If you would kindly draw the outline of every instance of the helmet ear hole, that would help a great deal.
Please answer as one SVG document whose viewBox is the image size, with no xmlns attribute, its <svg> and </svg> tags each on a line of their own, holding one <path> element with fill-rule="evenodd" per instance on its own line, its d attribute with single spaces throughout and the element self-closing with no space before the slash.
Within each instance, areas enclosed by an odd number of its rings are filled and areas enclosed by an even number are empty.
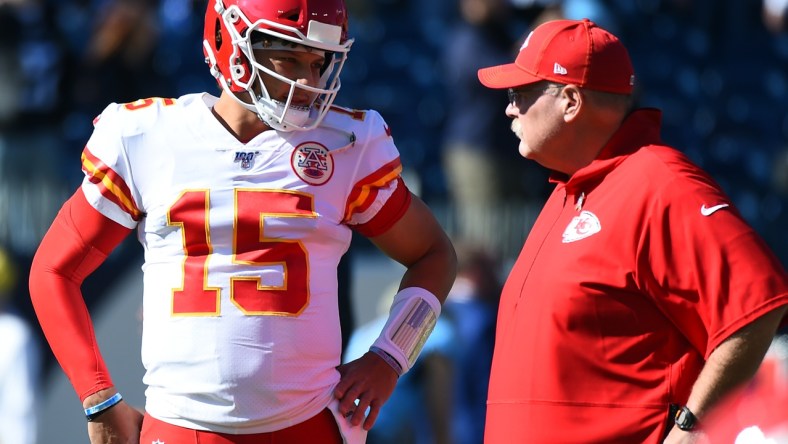
<svg viewBox="0 0 788 444">
<path fill-rule="evenodd" d="M 233 65 L 232 68 L 232 74 L 233 80 L 239 81 L 240 80 L 246 75 L 246 71 L 243 65 L 239 64 L 237 65 Z"/>
<path fill-rule="evenodd" d="M 294 23 L 299 23 L 301 16 L 301 9 L 297 7 L 287 11 L 283 11 L 279 16 L 280 18 Z"/>
<path fill-rule="evenodd" d="M 221 25 L 219 18 L 218 17 L 215 21 L 215 42 L 216 48 L 214 49 L 218 52 L 221 48 L 222 44 Z"/>
</svg>

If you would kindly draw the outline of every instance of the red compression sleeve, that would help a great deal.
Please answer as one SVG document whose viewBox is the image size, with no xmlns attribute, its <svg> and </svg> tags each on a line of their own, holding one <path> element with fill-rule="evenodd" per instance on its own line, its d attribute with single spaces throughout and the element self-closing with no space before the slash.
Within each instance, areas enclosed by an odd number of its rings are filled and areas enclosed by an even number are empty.
<svg viewBox="0 0 788 444">
<path fill-rule="evenodd" d="M 90 316 L 80 290 L 83 280 L 101 264 L 109 254 L 131 231 L 102 215 L 87 202 L 82 191 L 78 191 L 64 204 L 43 239 L 36 253 L 31 267 L 29 284 L 31 300 L 40 324 L 53 353 L 71 382 L 81 401 L 93 393 L 112 386 L 112 382 L 98 348 Z"/>
</svg>

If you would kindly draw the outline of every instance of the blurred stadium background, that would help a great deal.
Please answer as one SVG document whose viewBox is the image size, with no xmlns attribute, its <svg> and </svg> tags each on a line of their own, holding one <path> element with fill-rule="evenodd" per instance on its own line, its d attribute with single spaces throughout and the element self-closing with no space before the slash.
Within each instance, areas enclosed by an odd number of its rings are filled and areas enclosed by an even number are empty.
<svg viewBox="0 0 788 444">
<path fill-rule="evenodd" d="M 79 154 L 91 131 L 91 121 L 110 101 L 123 102 L 154 96 L 176 97 L 185 93 L 217 90 L 203 63 L 201 39 L 205 1 L 167 0 L 0 0 L 0 241 L 26 270 L 38 243 L 58 209 L 81 181 Z M 547 10 L 572 18 L 589 17 L 618 35 L 630 49 L 639 83 L 639 104 L 663 109 L 663 140 L 681 149 L 717 179 L 746 218 L 774 249 L 784 264 L 788 264 L 788 58 L 788 32 L 784 22 L 765 14 L 762 0 L 593 0 L 541 1 L 513 0 L 509 32 L 515 50 L 537 16 Z M 343 85 L 337 104 L 379 110 L 391 128 L 401 153 L 407 182 L 432 206 L 448 231 L 454 235 L 458 224 L 449 200 L 440 157 L 446 123 L 463 110 L 449 109 L 439 61 L 458 16 L 457 0 L 349 0 L 351 34 L 356 40 L 342 75 Z M 142 369 L 139 361 L 140 247 L 129 238 L 85 284 L 84 292 L 96 322 L 99 339 L 118 385 L 131 404 L 143 405 Z M 78 400 L 42 341 L 45 366 L 42 378 L 40 443 L 84 443 L 85 426 Z M 380 290 L 397 281 L 401 267 L 378 257 L 364 240 L 354 241 L 346 270 L 352 326 L 373 318 Z M 510 201 L 484 216 L 486 241 L 508 265 L 514 259 L 542 202 L 538 196 Z M 38 333 L 22 276 L 14 301 L 15 309 L 30 321 Z M 515 145 L 511 147 L 512 162 L 517 162 Z M 506 100 L 501 92 L 501 114 Z"/>
</svg>

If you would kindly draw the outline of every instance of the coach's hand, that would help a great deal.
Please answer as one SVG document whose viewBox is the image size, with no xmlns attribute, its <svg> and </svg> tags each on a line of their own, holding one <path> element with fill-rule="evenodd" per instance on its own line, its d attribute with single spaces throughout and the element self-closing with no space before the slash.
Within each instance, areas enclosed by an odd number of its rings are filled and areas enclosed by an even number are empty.
<svg viewBox="0 0 788 444">
<path fill-rule="evenodd" d="M 663 442 L 663 444 L 710 444 L 705 434 L 700 431 L 683 431 L 674 426 L 671 430 L 669 434 Z"/>
<path fill-rule="evenodd" d="M 391 366 L 375 353 L 368 352 L 360 358 L 337 367 L 341 377 L 340 381 L 334 391 L 334 395 L 339 401 L 339 412 L 349 418 L 352 425 L 357 426 L 363 422 L 364 430 L 370 430 L 375 422 L 381 407 L 391 395 L 398 379 L 398 375 Z M 365 412 L 369 406 L 369 412 L 365 419 Z"/>
<path fill-rule="evenodd" d="M 91 422 L 89 422 L 87 427 L 89 439 L 91 444 L 139 444 L 143 415 L 140 411 L 130 406 L 124 401 L 120 401 L 118 404 L 109 409 Z M 109 397 L 102 393 L 101 391 L 95 394 L 103 398 Z M 87 405 L 96 404 L 89 402 L 90 397 L 85 400 Z"/>
</svg>

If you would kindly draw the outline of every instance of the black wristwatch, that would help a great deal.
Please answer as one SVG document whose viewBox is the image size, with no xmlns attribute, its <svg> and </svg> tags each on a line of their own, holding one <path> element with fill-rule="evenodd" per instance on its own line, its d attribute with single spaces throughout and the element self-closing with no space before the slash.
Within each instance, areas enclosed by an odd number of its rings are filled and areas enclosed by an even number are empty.
<svg viewBox="0 0 788 444">
<path fill-rule="evenodd" d="M 680 430 L 687 431 L 693 430 L 697 424 L 697 419 L 696 417 L 687 406 L 683 406 L 677 411 L 674 419 L 676 425 Z"/>
</svg>

